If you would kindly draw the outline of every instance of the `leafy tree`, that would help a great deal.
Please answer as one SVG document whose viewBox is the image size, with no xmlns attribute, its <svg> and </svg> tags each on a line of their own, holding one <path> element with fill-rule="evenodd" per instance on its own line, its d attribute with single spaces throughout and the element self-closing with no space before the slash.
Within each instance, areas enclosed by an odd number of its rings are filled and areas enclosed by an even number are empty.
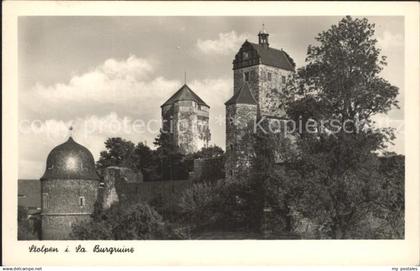
<svg viewBox="0 0 420 271">
<path fill-rule="evenodd" d="M 157 146 L 156 153 L 158 160 L 160 164 L 157 170 L 163 180 L 171 180 L 188 179 L 188 166 L 184 159 L 186 157 L 181 152 L 179 148 L 175 143 L 172 138 L 171 134 L 161 131 L 161 133 L 157 136 L 153 145 Z"/>
<path fill-rule="evenodd" d="M 100 153 L 100 157 L 97 163 L 97 169 L 105 169 L 106 167 L 113 166 L 132 167 L 132 155 L 136 146 L 131 141 L 125 140 L 119 137 L 115 138 L 108 138 L 105 143 L 106 152 L 105 150 Z"/>
<path fill-rule="evenodd" d="M 136 146 L 131 156 L 131 167 L 137 170 L 142 172 L 146 181 L 151 181 L 155 180 L 159 178 L 157 171 L 159 167 L 159 161 L 156 152 L 152 150 L 146 145 L 140 142 Z"/>
<path fill-rule="evenodd" d="M 200 150 L 190 155 L 193 159 L 197 159 L 202 158 L 200 159 L 207 158 L 212 158 L 219 157 L 224 155 L 224 151 L 219 146 L 213 145 L 215 146 L 204 147 Z"/>
<path fill-rule="evenodd" d="M 321 224 L 325 232 L 333 238 L 351 238 L 358 234 L 351 228 L 366 217 L 366 213 L 376 200 L 377 193 L 378 167 L 375 152 L 384 150 L 386 143 L 393 139 L 393 131 L 387 128 L 377 129 L 371 117 L 376 114 L 388 112 L 392 107 L 397 107 L 398 89 L 378 75 L 386 64 L 385 57 L 380 57 L 380 49 L 376 47 L 376 40 L 374 36 L 374 25 L 369 23 L 367 19 L 354 19 L 348 16 L 327 30 L 320 33 L 315 39 L 320 43 L 308 47 L 307 65 L 298 71 L 297 78 L 289 87 L 289 93 L 294 93 L 293 102 L 288 104 L 287 113 L 295 122 L 316 123 L 312 129 L 303 129 L 298 132 L 298 143 L 300 154 L 295 173 L 300 175 L 304 185 L 297 207 L 300 212 Z"/>
<path fill-rule="evenodd" d="M 136 145 L 132 142 L 118 137 L 116 138 L 108 138 L 105 143 L 106 151 L 101 151 L 99 160 L 96 165 L 100 172 L 104 170 L 106 167 L 113 166 L 127 167 L 137 172 L 142 172 L 146 181 L 154 180 L 158 178 L 157 174 L 157 170 L 159 163 L 155 152 L 148 147 L 148 146 L 141 142 Z"/>
<path fill-rule="evenodd" d="M 177 239 L 182 237 L 168 225 L 164 224 L 160 215 L 151 207 L 145 203 L 138 203 L 131 205 L 122 205 L 118 204 L 112 205 L 108 210 L 96 210 L 90 221 L 86 222 L 82 222 L 73 226 L 72 238 L 80 240 L 136 240 L 159 239 Z"/>
<path fill-rule="evenodd" d="M 295 129 L 293 134 L 297 148 L 296 154 L 285 161 L 281 168 L 273 164 L 275 153 L 272 145 L 277 144 L 272 135 L 257 134 L 256 160 L 254 164 L 254 174 L 259 174 L 257 180 L 262 180 L 265 205 L 269 203 L 283 218 L 285 230 L 293 230 L 294 219 L 299 215 L 309 219 L 317 225 L 318 234 L 323 238 L 366 238 L 360 225 L 369 220 L 378 203 L 382 201 L 384 193 L 381 189 L 381 177 L 377 153 L 385 150 L 386 144 L 394 138 L 392 128 L 377 129 L 372 118 L 375 114 L 388 112 L 392 107 L 398 107 L 397 99 L 398 89 L 378 75 L 386 64 L 385 57 L 380 57 L 380 49 L 376 47 L 376 40 L 374 36 L 374 25 L 369 23 L 367 19 L 354 19 L 348 16 L 327 30 L 320 33 L 316 38 L 317 44 L 308 47 L 307 64 L 290 77 L 283 93 L 286 102 L 285 107 L 288 116 L 297 125 L 304 125 Z"/>
</svg>

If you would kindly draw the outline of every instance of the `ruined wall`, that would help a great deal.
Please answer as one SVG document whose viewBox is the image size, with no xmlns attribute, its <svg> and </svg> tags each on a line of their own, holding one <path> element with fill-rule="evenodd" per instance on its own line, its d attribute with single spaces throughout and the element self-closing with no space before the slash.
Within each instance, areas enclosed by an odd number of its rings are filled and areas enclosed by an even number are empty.
<svg viewBox="0 0 420 271">
<path fill-rule="evenodd" d="M 89 219 L 94 209 L 94 205 L 97 199 L 99 183 L 97 180 L 63 180 L 54 179 L 50 180 L 43 180 L 41 184 L 42 200 L 42 240 L 63 240 L 70 239 L 71 228 L 72 224 L 79 222 L 81 220 Z"/>
<path fill-rule="evenodd" d="M 158 199 L 169 205 L 176 204 L 183 191 L 192 185 L 192 180 L 166 181 L 140 182 L 126 181 L 128 180 L 127 176 L 133 176 L 133 173 L 131 169 L 120 167 L 109 167 L 104 172 L 104 185 L 101 192 L 103 205 L 105 209 L 110 207 L 114 203 L 119 203 L 117 202 L 128 204 L 135 203 L 143 201 L 148 202 Z"/>
</svg>

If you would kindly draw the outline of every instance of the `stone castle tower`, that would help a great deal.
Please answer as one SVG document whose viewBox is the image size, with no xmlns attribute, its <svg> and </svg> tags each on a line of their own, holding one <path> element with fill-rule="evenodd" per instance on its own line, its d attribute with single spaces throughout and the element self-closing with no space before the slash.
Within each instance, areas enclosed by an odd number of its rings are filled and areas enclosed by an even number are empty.
<svg viewBox="0 0 420 271">
<path fill-rule="evenodd" d="M 211 136 L 209 126 L 209 111 L 210 107 L 196 94 L 185 83 L 180 89 L 161 106 L 162 116 L 162 132 L 170 133 L 174 142 L 184 154 L 193 153 L 208 145 Z"/>
<path fill-rule="evenodd" d="M 99 184 L 99 178 L 95 170 L 95 164 L 94 159 L 90 151 L 83 146 L 77 143 L 70 137 L 66 142 L 54 148 L 48 155 L 45 172 L 41 179 L 41 190 L 42 210 L 41 215 L 42 219 L 41 224 L 42 229 L 41 240 L 63 240 L 70 239 L 70 234 L 72 230 L 72 225 L 81 221 L 89 219 L 94 209 L 94 205 L 97 199 Z"/>
<path fill-rule="evenodd" d="M 233 97 L 226 102 L 226 158 L 225 169 L 227 178 L 237 177 L 239 173 L 246 174 L 247 170 L 251 166 L 252 158 L 254 154 L 253 148 L 252 135 L 256 122 L 263 117 L 267 119 L 280 119 L 286 117 L 282 104 L 281 92 L 285 86 L 288 75 L 294 72 L 295 68 L 294 62 L 287 53 L 282 50 L 275 49 L 270 47 L 268 39 L 269 35 L 264 29 L 258 33 L 258 44 L 245 41 L 236 55 L 233 61 L 234 89 Z"/>
</svg>

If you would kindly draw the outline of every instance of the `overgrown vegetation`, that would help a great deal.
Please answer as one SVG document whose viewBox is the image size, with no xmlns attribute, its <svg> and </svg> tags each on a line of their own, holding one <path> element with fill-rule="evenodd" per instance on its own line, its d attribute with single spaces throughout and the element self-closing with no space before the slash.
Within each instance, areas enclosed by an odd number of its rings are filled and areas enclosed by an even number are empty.
<svg viewBox="0 0 420 271">
<path fill-rule="evenodd" d="M 145 181 L 172 180 L 184 180 L 189 178 L 189 172 L 193 171 L 194 163 L 194 159 L 207 159 L 213 161 L 217 164 L 209 169 L 205 168 L 206 172 L 206 178 L 213 180 L 217 180 L 224 176 L 224 168 L 219 166 L 224 160 L 224 152 L 219 146 L 212 146 L 206 147 L 194 153 L 186 155 L 182 154 L 177 146 L 175 146 L 168 133 L 160 133 L 153 142 L 157 149 L 153 150 L 148 146 L 141 142 L 136 145 L 132 142 L 121 138 L 109 138 L 105 143 L 106 150 L 101 152 L 96 166 L 100 174 L 103 175 L 103 170 L 110 166 L 115 166 L 126 167 L 143 174 Z"/>
<path fill-rule="evenodd" d="M 250 182 L 245 180 L 235 181 L 220 180 L 216 182 L 209 182 L 197 183 L 185 191 L 179 201 L 180 214 L 182 217 L 182 223 L 191 229 L 193 233 L 210 230 L 219 230 L 236 231 L 240 230 L 247 231 L 255 231 L 255 222 L 254 218 L 259 215 L 255 210 L 255 189 Z"/>
<path fill-rule="evenodd" d="M 40 238 L 41 226 L 41 219 L 39 215 L 39 214 L 33 216 L 29 216 L 27 208 L 20 206 L 18 206 L 18 240 L 39 240 Z"/>
<path fill-rule="evenodd" d="M 158 239 L 185 239 L 186 237 L 178 230 L 172 228 L 172 226 L 164 223 L 160 214 L 147 204 L 142 202 L 132 205 L 116 204 L 112 205 L 108 210 L 101 210 L 100 205 L 95 205 L 96 209 L 90 221 L 80 223 L 73 226 L 72 238 L 80 240 L 135 240 Z"/>
<path fill-rule="evenodd" d="M 403 198 L 404 176 L 402 169 L 404 164 L 403 157 L 380 157 L 384 152 L 387 144 L 395 137 L 391 128 L 377 128 L 372 118 L 375 114 L 385 113 L 397 105 L 398 89 L 378 75 L 386 63 L 385 57 L 381 57 L 374 38 L 374 25 L 368 23 L 367 19 L 354 19 L 347 16 L 337 24 L 317 36 L 318 45 L 308 47 L 307 65 L 297 71 L 296 75 L 290 79 L 286 93 L 288 102 L 286 106 L 288 117 L 298 123 L 314 122 L 313 128 L 294 131 L 298 155 L 288 157 L 287 163 L 281 169 L 265 164 L 263 169 L 270 168 L 270 173 L 264 170 L 267 192 L 275 191 L 269 198 L 275 199 L 273 203 L 283 208 L 282 216 L 288 218 L 299 217 L 308 219 L 314 226 L 318 237 L 338 239 L 359 238 L 403 238 L 403 224 L 404 202 Z M 256 146 L 261 149 L 259 159 L 268 162 L 273 161 L 265 157 L 276 142 L 275 135 L 266 135 Z M 389 206 L 386 197 L 391 192 L 394 196 L 392 202 Z M 286 229 L 293 229 L 291 220 Z M 397 164 L 393 165 L 384 161 L 392 161 Z M 399 226 L 392 229 L 395 223 Z"/>
<path fill-rule="evenodd" d="M 185 232 L 197 233 L 208 230 L 229 230 L 260 231 L 263 226 L 270 226 L 273 234 L 280 233 L 298 234 L 303 238 L 344 239 L 404 238 L 404 157 L 386 152 L 386 146 L 395 138 L 391 128 L 377 128 L 372 118 L 377 114 L 383 114 L 399 106 L 396 99 L 399 89 L 380 77 L 380 72 L 386 64 L 385 57 L 381 56 L 374 37 L 374 26 L 365 19 L 352 18 L 348 16 L 316 37 L 317 44 L 308 47 L 307 64 L 290 77 L 282 94 L 285 101 L 283 105 L 288 117 L 296 123 L 312 122 L 311 129 L 298 129 L 287 135 L 258 132 L 254 135 L 255 145 L 255 159 L 252 166 L 252 174 L 233 180 L 219 180 L 217 166 L 209 167 L 204 176 L 213 173 L 213 178 L 202 180 L 184 192 L 175 208 L 177 217 L 176 222 L 184 226 L 176 228 L 188 229 L 182 234 L 165 227 L 164 219 L 154 209 L 143 203 L 132 206 L 115 206 L 94 215 L 93 221 L 75 228 L 76 237 L 83 239 L 153 239 L 190 238 Z M 137 145 L 119 138 L 109 139 L 97 165 L 99 169 L 110 165 L 125 166 L 142 171 L 147 180 L 184 178 L 190 169 L 192 159 L 211 159 L 224 157 L 223 150 L 217 147 L 209 147 L 187 157 L 179 153 L 164 133 L 156 139 L 157 150 L 153 151 L 141 143 Z M 281 163 L 275 162 L 279 152 L 282 156 Z M 270 221 L 263 215 L 266 211 L 270 213 Z"/>
</svg>

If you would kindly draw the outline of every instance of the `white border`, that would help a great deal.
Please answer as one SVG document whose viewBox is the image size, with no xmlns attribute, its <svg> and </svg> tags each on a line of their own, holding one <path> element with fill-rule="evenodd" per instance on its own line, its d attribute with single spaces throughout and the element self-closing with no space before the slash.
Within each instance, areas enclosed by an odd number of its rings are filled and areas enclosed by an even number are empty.
<svg viewBox="0 0 420 271">
<path fill-rule="evenodd" d="M 35 2 L 14 1 L 3 3 L 3 131 L 3 259 L 5 265 L 275 265 L 279 264 L 298 265 L 315 265 L 319 264 L 338 265 L 419 265 L 419 80 L 419 5 L 415 2 L 375 2 L 207 2 Z M 40 241 L 16 241 L 17 219 L 17 148 L 17 17 L 32 15 L 63 15 L 140 16 L 144 15 L 177 16 L 181 15 L 206 16 L 342 16 L 349 14 L 355 16 L 405 16 L 405 94 L 406 196 L 406 240 L 386 240 L 342 241 L 335 240 L 259 241 L 87 241 L 58 241 L 54 242 Z M 62 248 L 75 246 L 80 243 L 90 249 L 94 244 L 126 246 L 135 246 L 135 253 L 120 255 L 98 255 L 87 253 L 78 255 L 74 253 L 62 254 L 29 254 L 28 250 L 29 244 L 50 245 Z"/>
</svg>

